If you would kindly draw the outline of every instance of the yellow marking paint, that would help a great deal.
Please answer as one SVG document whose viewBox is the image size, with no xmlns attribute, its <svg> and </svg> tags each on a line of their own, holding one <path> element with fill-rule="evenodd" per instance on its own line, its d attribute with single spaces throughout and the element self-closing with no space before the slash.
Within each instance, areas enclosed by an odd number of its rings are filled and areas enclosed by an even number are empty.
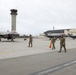
<svg viewBox="0 0 76 75">
<path fill-rule="evenodd" d="M 7 54 L 9 52 L 0 52 L 0 54 Z"/>
</svg>

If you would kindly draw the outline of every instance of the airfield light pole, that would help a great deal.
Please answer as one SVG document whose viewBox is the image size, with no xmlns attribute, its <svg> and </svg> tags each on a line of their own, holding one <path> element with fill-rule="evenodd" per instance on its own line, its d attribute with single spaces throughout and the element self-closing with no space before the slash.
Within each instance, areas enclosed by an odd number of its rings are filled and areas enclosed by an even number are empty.
<svg viewBox="0 0 76 75">
<path fill-rule="evenodd" d="M 53 30 L 55 30 L 55 27 L 53 25 Z"/>
<path fill-rule="evenodd" d="M 53 25 L 53 34 L 54 32 L 55 27 Z"/>
<path fill-rule="evenodd" d="M 14 9 L 9 10 L 11 11 L 10 15 L 11 13 L 12 25 L 11 31 L 16 31 L 16 19 L 17 11 L 18 10 Z"/>
</svg>

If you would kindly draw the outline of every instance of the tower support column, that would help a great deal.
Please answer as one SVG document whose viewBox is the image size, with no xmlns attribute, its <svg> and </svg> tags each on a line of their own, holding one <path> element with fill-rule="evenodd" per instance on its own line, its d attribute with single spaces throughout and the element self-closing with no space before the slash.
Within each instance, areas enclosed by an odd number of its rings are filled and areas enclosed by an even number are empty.
<svg viewBox="0 0 76 75">
<path fill-rule="evenodd" d="M 9 10 L 11 11 L 11 15 L 12 23 L 11 21 L 12 25 L 11 31 L 16 31 L 16 19 L 17 11 L 18 10 L 14 9 Z"/>
</svg>

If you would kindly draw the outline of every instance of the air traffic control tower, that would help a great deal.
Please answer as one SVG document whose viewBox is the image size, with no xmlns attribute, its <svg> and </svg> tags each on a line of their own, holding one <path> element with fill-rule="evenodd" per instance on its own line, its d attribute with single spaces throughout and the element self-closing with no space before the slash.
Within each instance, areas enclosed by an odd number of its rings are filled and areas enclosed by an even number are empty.
<svg viewBox="0 0 76 75">
<path fill-rule="evenodd" d="M 11 11 L 11 16 L 12 26 L 11 31 L 16 31 L 16 19 L 17 11 L 18 10 L 14 9 L 9 10 Z"/>
</svg>

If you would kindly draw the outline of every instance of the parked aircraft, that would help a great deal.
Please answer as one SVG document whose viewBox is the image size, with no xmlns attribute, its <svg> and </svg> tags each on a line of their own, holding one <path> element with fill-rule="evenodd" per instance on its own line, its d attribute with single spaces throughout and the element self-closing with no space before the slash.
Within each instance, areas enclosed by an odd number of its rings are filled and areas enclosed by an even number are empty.
<svg viewBox="0 0 76 75">
<path fill-rule="evenodd" d="M 52 30 L 44 32 L 45 36 L 51 39 L 52 37 L 59 38 L 60 36 L 69 37 L 74 38 L 72 39 L 76 38 L 76 35 L 71 35 L 69 31 L 70 30 L 72 29 L 62 29 L 60 30 Z M 66 31 L 66 32 L 65 33 L 65 31 Z"/>
<path fill-rule="evenodd" d="M 59 38 L 61 36 L 67 37 L 69 36 L 63 33 L 47 33 L 49 34 L 45 34 L 45 36 L 51 39 L 52 37 Z"/>
<path fill-rule="evenodd" d="M 19 36 L 20 35 L 16 32 L 12 31 L 13 32 L 0 32 L 0 42 L 2 37 L 3 38 L 9 40 L 11 39 L 11 41 L 14 41 L 15 38 Z"/>
<path fill-rule="evenodd" d="M 69 37 L 73 38 L 74 40 L 76 37 L 76 35 L 73 35 L 68 33 Z"/>
</svg>

